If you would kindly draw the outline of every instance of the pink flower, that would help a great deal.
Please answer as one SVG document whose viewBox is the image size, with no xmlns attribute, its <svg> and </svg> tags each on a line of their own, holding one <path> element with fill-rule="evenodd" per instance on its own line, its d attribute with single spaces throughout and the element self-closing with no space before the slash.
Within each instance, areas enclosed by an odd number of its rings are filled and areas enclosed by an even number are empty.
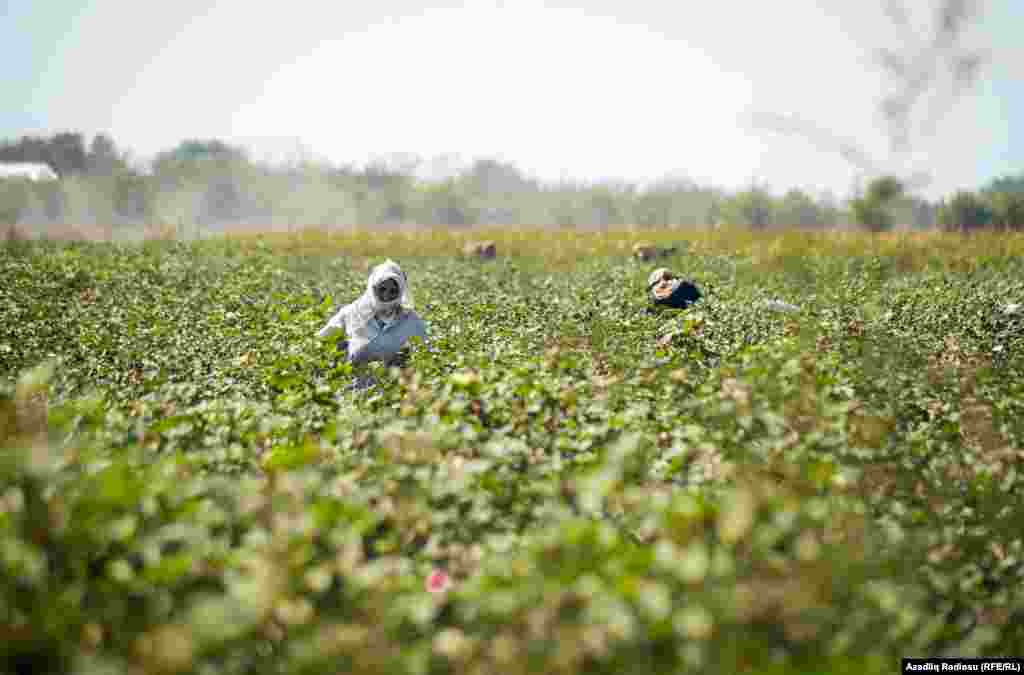
<svg viewBox="0 0 1024 675">
<path fill-rule="evenodd" d="M 426 590 L 431 593 L 444 593 L 448 591 L 452 584 L 451 578 L 445 570 L 434 569 L 428 576 L 426 582 Z"/>
</svg>

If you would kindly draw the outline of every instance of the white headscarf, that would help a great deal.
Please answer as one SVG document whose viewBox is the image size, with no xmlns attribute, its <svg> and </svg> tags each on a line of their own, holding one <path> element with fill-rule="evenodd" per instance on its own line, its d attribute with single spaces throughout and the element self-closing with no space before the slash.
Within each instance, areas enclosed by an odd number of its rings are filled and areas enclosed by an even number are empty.
<svg viewBox="0 0 1024 675">
<path fill-rule="evenodd" d="M 353 303 L 352 309 L 347 318 L 346 332 L 350 335 L 357 335 L 365 331 L 367 325 L 374 317 L 387 326 L 398 320 L 403 312 L 413 308 L 412 296 L 409 290 L 407 277 L 398 264 L 389 259 L 374 267 L 369 276 L 365 292 Z M 380 301 L 375 292 L 375 288 L 383 282 L 390 279 L 396 280 L 400 291 L 395 300 L 388 302 Z"/>
<path fill-rule="evenodd" d="M 650 288 L 661 282 L 667 274 L 665 273 L 671 274 L 667 268 L 658 268 L 651 272 L 648 278 L 648 288 Z"/>
<path fill-rule="evenodd" d="M 681 282 L 671 271 L 666 268 L 657 268 L 648 276 L 648 291 L 652 300 L 655 301 L 661 300 L 671 295 Z"/>
</svg>

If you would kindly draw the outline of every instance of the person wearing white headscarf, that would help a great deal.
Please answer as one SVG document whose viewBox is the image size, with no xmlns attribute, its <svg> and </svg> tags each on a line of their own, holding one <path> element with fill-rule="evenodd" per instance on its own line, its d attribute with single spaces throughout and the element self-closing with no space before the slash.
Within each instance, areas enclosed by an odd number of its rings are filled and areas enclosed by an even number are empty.
<svg viewBox="0 0 1024 675">
<path fill-rule="evenodd" d="M 415 335 L 427 341 L 427 325 L 414 310 L 407 277 L 398 264 L 389 259 L 373 268 L 369 276 L 365 292 L 355 301 L 341 308 L 318 333 L 318 337 L 329 337 L 343 329 L 348 339 L 348 358 L 354 364 L 363 364 L 372 361 L 382 361 L 390 365 L 401 363 L 406 342 Z"/>
</svg>

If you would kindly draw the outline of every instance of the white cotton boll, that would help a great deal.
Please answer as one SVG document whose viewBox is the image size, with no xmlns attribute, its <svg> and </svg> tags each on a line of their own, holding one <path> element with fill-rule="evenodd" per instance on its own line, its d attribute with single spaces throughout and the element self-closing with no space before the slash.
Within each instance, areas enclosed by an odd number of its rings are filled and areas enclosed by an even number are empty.
<svg viewBox="0 0 1024 675">
<path fill-rule="evenodd" d="M 777 299 L 762 302 L 762 308 L 772 311 L 786 313 L 796 313 L 800 311 L 799 307 L 794 305 Z"/>
</svg>

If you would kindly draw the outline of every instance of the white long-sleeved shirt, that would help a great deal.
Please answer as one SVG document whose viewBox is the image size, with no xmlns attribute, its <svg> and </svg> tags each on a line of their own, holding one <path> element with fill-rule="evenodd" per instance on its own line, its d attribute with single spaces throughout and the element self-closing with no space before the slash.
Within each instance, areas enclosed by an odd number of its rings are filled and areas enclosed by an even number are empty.
<svg viewBox="0 0 1024 675">
<path fill-rule="evenodd" d="M 327 323 L 318 333 L 318 337 L 327 337 L 345 329 L 348 339 L 348 356 L 350 361 L 356 365 L 378 360 L 386 362 L 394 358 L 410 338 L 420 336 L 425 342 L 428 338 L 426 325 L 422 318 L 412 310 L 403 311 L 398 320 L 387 325 L 375 317 L 356 330 L 350 330 L 349 317 L 353 310 L 354 303 L 345 306 L 329 319 Z"/>
</svg>

